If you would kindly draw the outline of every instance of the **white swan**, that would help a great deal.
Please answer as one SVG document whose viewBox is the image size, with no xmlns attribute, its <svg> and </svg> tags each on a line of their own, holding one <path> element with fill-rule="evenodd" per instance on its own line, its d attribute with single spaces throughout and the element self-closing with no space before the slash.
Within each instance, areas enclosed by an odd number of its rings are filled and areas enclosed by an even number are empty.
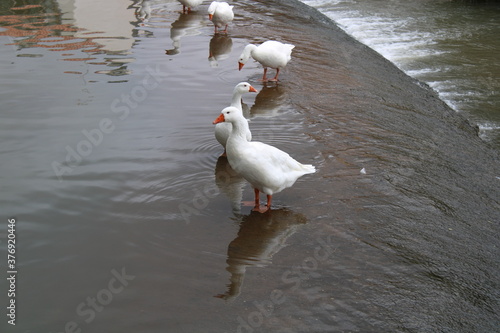
<svg viewBox="0 0 500 333">
<path fill-rule="evenodd" d="M 264 212 L 271 208 L 272 195 L 285 189 L 293 185 L 298 178 L 306 174 L 313 173 L 317 170 L 313 165 L 305 165 L 298 162 L 285 152 L 274 147 L 260 142 L 250 142 L 247 140 L 246 133 L 249 129 L 248 121 L 243 116 L 241 111 L 234 107 L 228 107 L 222 110 L 221 115 L 212 123 L 230 122 L 232 125 L 232 130 L 226 145 L 227 155 L 228 160 L 232 168 L 246 179 L 251 184 L 254 189 L 255 195 L 255 205 L 253 210 L 261 212 Z M 261 191 L 267 195 L 267 206 L 263 209 L 260 208 L 259 194 Z"/>
<path fill-rule="evenodd" d="M 209 19 L 213 22 L 214 26 L 214 32 L 217 33 L 219 28 L 226 27 L 222 32 L 227 33 L 227 29 L 228 25 L 234 18 L 233 7 L 235 6 L 230 6 L 227 2 L 223 2 L 213 1 L 210 5 L 208 9 Z"/>
<path fill-rule="evenodd" d="M 260 63 L 264 68 L 264 74 L 262 80 L 263 82 L 272 81 L 278 81 L 278 77 L 280 69 L 286 66 L 286 65 L 291 59 L 292 50 L 295 46 L 291 44 L 286 44 L 276 41 L 267 41 L 258 46 L 251 44 L 246 45 L 239 59 L 239 70 L 241 70 L 250 57 L 251 57 Z M 266 76 L 268 66 L 277 70 L 276 75 L 273 79 L 267 79 Z"/>
<path fill-rule="evenodd" d="M 192 8 L 193 8 L 199 5 L 204 1 L 202 0 L 178 0 L 183 6 L 183 13 L 187 12 L 186 11 L 186 7 L 188 13 L 191 12 Z"/>
<path fill-rule="evenodd" d="M 259 92 L 247 82 L 240 82 L 234 87 L 232 97 L 231 106 L 237 108 L 242 114 L 242 105 L 241 101 L 243 93 L 254 92 Z M 216 124 L 215 131 L 215 136 L 218 142 L 225 148 L 227 141 L 232 130 L 232 125 L 228 122 Z M 246 137 L 248 141 L 251 141 L 251 133 L 249 129 L 246 133 Z M 223 155 L 227 154 L 225 149 Z"/>
</svg>

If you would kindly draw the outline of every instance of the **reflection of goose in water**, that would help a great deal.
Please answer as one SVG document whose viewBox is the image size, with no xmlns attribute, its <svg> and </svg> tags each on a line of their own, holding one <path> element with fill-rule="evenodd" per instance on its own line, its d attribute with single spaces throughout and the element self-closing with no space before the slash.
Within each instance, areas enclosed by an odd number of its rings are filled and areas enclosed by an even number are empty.
<svg viewBox="0 0 500 333">
<path fill-rule="evenodd" d="M 285 88 L 277 85 L 271 87 L 265 86 L 262 89 L 257 95 L 253 105 L 250 110 L 251 117 L 261 116 L 266 117 L 273 117 L 277 115 L 285 103 L 286 94 L 285 93 Z"/>
<path fill-rule="evenodd" d="M 208 58 L 211 67 L 218 67 L 218 61 L 224 60 L 228 58 L 230 53 L 232 49 L 232 40 L 229 36 L 225 35 L 215 34 L 210 41 L 209 46 L 209 58 Z"/>
<path fill-rule="evenodd" d="M 200 34 L 200 28 L 203 27 L 203 16 L 196 14 L 187 14 L 181 13 L 176 21 L 172 23 L 170 31 L 170 37 L 172 41 L 173 49 L 166 50 L 166 54 L 170 55 L 174 55 L 180 53 L 180 49 L 181 45 L 180 41 L 182 37 L 189 36 L 194 36 Z"/>
<path fill-rule="evenodd" d="M 220 191 L 226 195 L 230 200 L 233 212 L 237 214 L 241 213 L 241 205 L 243 194 L 243 189 L 247 183 L 245 179 L 240 175 L 233 170 L 229 164 L 227 158 L 224 156 L 220 156 L 217 161 L 215 169 L 215 182 Z"/>
<path fill-rule="evenodd" d="M 232 97 L 231 106 L 243 112 L 242 95 L 251 92 L 259 92 L 247 82 L 240 82 L 234 87 Z M 215 136 L 218 142 L 224 147 L 224 151 L 223 155 L 227 154 L 226 153 L 226 144 L 232 129 L 232 125 L 229 123 L 220 123 L 215 126 Z M 250 141 L 251 139 L 251 133 L 248 127 L 245 132 L 247 140 Z"/>
<path fill-rule="evenodd" d="M 273 256 L 286 246 L 286 242 L 287 238 L 294 234 L 300 225 L 307 223 L 307 219 L 302 214 L 296 213 L 288 209 L 282 208 L 280 209 L 270 210 L 264 214 L 253 212 L 242 218 L 238 235 L 228 246 L 227 271 L 231 273 L 230 281 L 226 293 L 217 295 L 216 297 L 228 300 L 236 297 L 240 294 L 246 270 L 248 266 L 264 267 L 270 264 Z"/>
<path fill-rule="evenodd" d="M 135 0 L 133 4 L 128 7 L 131 8 L 135 8 L 135 14 L 138 20 L 142 22 L 147 23 L 149 20 L 151 16 L 151 11 L 150 0 Z"/>
<path fill-rule="evenodd" d="M 196 7 L 202 3 L 204 1 L 202 0 L 178 0 L 183 6 L 183 13 L 190 13 L 194 7 Z"/>
</svg>

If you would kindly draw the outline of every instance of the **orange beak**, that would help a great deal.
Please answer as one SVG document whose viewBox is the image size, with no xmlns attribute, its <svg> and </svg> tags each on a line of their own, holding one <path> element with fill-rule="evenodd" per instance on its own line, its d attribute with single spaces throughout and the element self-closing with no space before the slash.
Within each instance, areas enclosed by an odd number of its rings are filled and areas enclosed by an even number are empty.
<svg viewBox="0 0 500 333">
<path fill-rule="evenodd" d="M 213 14 L 209 14 L 209 20 L 212 20 L 213 16 Z"/>
<path fill-rule="evenodd" d="M 217 124 L 225 121 L 224 115 L 221 113 L 213 122 L 213 124 Z"/>
<path fill-rule="evenodd" d="M 241 70 L 243 68 L 244 64 L 240 62 L 238 62 L 239 66 L 239 70 Z"/>
<path fill-rule="evenodd" d="M 249 87 L 249 92 L 253 92 L 258 93 L 258 90 L 257 90 L 252 86 Z"/>
</svg>

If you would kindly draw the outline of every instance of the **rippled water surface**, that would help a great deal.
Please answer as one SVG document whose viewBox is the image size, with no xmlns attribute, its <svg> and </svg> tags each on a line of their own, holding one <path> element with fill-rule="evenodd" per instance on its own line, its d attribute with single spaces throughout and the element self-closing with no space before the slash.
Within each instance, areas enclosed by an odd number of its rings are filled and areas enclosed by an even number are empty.
<svg viewBox="0 0 500 333">
<path fill-rule="evenodd" d="M 243 72 L 238 72 L 236 59 L 247 41 L 235 34 L 214 36 L 204 5 L 190 14 L 181 14 L 179 3 L 172 1 L 111 1 L 107 2 L 71 1 L 31 2 L 15 7 L 2 4 L 1 21 L 2 95 L 1 127 L 2 139 L 2 212 L 18 219 L 19 257 L 19 304 L 19 331 L 60 332 L 73 322 L 85 331 L 191 331 L 189 322 L 198 327 L 237 327 L 236 314 L 224 323 L 201 310 L 217 305 L 224 312 L 224 301 L 214 296 L 227 294 L 234 298 L 241 293 L 246 267 L 265 267 L 307 218 L 280 205 L 298 200 L 297 193 L 289 192 L 275 199 L 277 209 L 271 218 L 250 213 L 251 207 L 241 207 L 241 200 L 252 200 L 253 192 L 243 179 L 232 171 L 225 158 L 219 158 L 222 149 L 214 138 L 212 123 L 222 108 L 229 105 L 233 87 L 240 81 L 251 80 L 260 93 L 243 96 L 245 112 L 255 128 L 254 137 L 286 149 L 294 148 L 297 159 L 314 161 L 316 153 L 311 140 L 304 135 L 298 111 L 287 105 L 287 86 L 263 86 L 253 79 L 261 76 L 261 69 L 250 62 Z M 117 275 L 130 277 L 122 286 L 108 283 Z M 86 297 L 97 298 L 97 309 L 92 308 Z M 109 295 L 110 286 L 124 291 Z M 252 243 L 253 235 L 261 239 Z"/>
<path fill-rule="evenodd" d="M 17 218 L 18 317 L 15 328 L 1 320 L 2 332 L 177 332 L 383 332 L 490 331 L 498 325 L 499 283 L 497 220 L 500 174 L 495 155 L 458 120 L 448 117 L 439 100 L 391 67 L 386 68 L 397 84 L 387 85 L 369 70 L 386 66 L 382 60 L 359 60 L 364 49 L 338 32 L 315 30 L 310 18 L 286 1 L 270 8 L 266 1 L 233 1 L 238 11 L 228 35 L 214 35 L 205 3 L 189 14 L 183 14 L 178 1 L 138 1 L 37 0 L 0 4 L 0 75 L 1 195 L 2 218 Z M 275 195 L 273 211 L 263 214 L 251 212 L 252 189 L 228 164 L 214 136 L 212 122 L 230 101 L 234 85 L 247 80 L 260 92 L 243 95 L 243 108 L 255 140 L 273 144 L 302 162 L 315 164 L 319 172 L 301 178 L 293 187 Z M 258 43 L 270 38 L 292 42 L 297 46 L 278 86 L 259 83 L 263 68 L 251 61 L 239 72 L 236 59 L 247 42 Z M 332 41 L 354 56 L 346 61 L 345 53 L 331 52 Z M 426 106 L 439 110 L 434 119 L 422 111 Z M 412 89 L 393 93 L 398 84 Z M 2 296 L 8 290 L 4 280 L 0 285 Z M 0 253 L 6 258 L 5 245 L 2 241 Z M 401 93 L 403 101 L 392 100 Z"/>
<path fill-rule="evenodd" d="M 481 137 L 500 149 L 500 80 L 500 64 L 498 57 L 500 50 L 500 7 L 497 1 L 451 1 L 447 0 L 433 1 L 405 1 L 305 0 L 303 2 L 315 7 L 339 24 L 345 31 L 383 55 L 411 76 L 427 83 L 438 92 L 441 98 L 457 111 L 463 113 L 475 124 L 479 125 Z"/>
</svg>

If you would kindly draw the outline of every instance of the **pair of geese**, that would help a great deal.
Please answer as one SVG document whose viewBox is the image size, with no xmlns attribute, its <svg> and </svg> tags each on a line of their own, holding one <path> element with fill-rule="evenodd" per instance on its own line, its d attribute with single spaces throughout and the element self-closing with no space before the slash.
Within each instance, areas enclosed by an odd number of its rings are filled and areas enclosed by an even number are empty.
<svg viewBox="0 0 500 333">
<path fill-rule="evenodd" d="M 291 52 L 295 45 L 289 44 L 285 44 L 275 41 L 267 41 L 258 46 L 250 44 L 245 47 L 239 61 L 239 70 L 241 70 L 250 57 L 259 62 L 264 67 L 263 82 L 274 81 L 278 81 L 279 72 L 281 68 L 285 67 L 288 62 L 291 58 Z M 215 33 L 218 33 L 218 28 L 225 26 L 225 30 L 220 32 L 227 32 L 228 24 L 234 19 L 233 7 L 226 2 L 213 1 L 208 8 L 209 19 L 213 22 L 215 29 Z M 192 8 L 201 4 L 204 0 L 178 0 L 183 6 L 183 12 L 190 12 Z M 276 75 L 269 80 L 266 75 L 268 67 L 276 68 Z"/>
<path fill-rule="evenodd" d="M 287 153 L 273 146 L 261 142 L 251 141 L 252 137 L 248 121 L 243 115 L 241 101 L 242 94 L 249 92 L 256 92 L 258 91 L 247 82 L 241 82 L 234 88 L 231 106 L 224 108 L 221 113 L 212 123 L 216 125 L 215 130 L 216 139 L 225 149 L 225 153 L 231 167 L 251 184 L 254 190 L 255 198 L 253 210 L 263 213 L 271 208 L 272 195 L 292 186 L 300 176 L 316 172 L 315 166 L 302 164 L 295 160 Z M 260 207 L 260 192 L 267 194 L 267 202 L 264 207 Z"/>
<path fill-rule="evenodd" d="M 287 153 L 275 147 L 261 142 L 251 141 L 252 136 L 247 119 L 243 116 L 241 100 L 243 94 L 258 91 L 247 82 L 241 82 L 234 87 L 231 106 L 224 108 L 214 122 L 215 126 L 215 136 L 217 140 L 225 149 L 224 153 L 227 157 L 229 163 L 232 168 L 250 183 L 254 190 L 255 198 L 253 210 L 263 213 L 271 208 L 273 194 L 292 186 L 300 176 L 316 172 L 315 166 L 302 164 L 295 160 Z M 294 45 L 286 44 L 276 41 L 267 41 L 258 46 L 250 44 L 245 47 L 238 61 L 240 71 L 251 56 L 264 67 L 264 73 L 262 81 L 278 81 L 279 69 L 285 67 L 291 57 L 291 53 Z M 213 1 L 208 10 L 209 16 L 215 27 L 215 32 L 224 25 L 227 32 L 227 25 L 234 17 L 231 6 L 224 2 Z M 199 5 L 204 0 L 177 0 L 183 4 L 183 11 Z M 270 79 L 266 77 L 268 66 L 277 70 L 274 78 Z M 267 202 L 264 207 L 260 207 L 260 192 L 266 194 Z"/>
<path fill-rule="evenodd" d="M 230 6 L 227 2 L 223 2 L 213 1 L 210 5 L 208 9 L 209 19 L 214 23 L 215 29 L 216 34 L 218 29 L 225 25 L 225 30 L 221 32 L 227 32 L 227 27 L 230 22 L 234 19 L 233 6 Z M 178 0 L 183 6 L 183 13 L 187 12 L 191 12 L 192 8 L 197 6 L 201 4 L 204 0 Z"/>
</svg>

